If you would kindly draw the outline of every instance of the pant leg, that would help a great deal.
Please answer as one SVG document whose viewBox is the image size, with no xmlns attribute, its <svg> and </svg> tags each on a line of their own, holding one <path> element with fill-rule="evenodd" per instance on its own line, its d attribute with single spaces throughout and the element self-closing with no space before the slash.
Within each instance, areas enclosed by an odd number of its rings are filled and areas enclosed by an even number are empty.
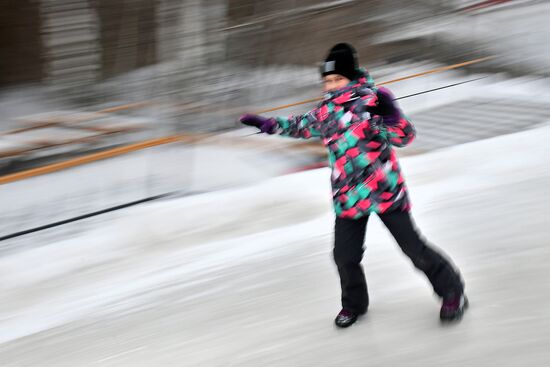
<svg viewBox="0 0 550 367">
<path fill-rule="evenodd" d="M 409 212 L 391 212 L 393 213 L 382 214 L 379 216 L 385 225 L 391 233 L 403 251 L 412 261 L 416 268 L 424 272 L 431 283 L 436 294 L 441 297 L 445 297 L 454 294 L 460 294 L 464 291 L 464 286 L 460 275 L 450 261 L 441 253 L 427 244 L 421 236 L 415 227 Z"/>
<path fill-rule="evenodd" d="M 364 250 L 363 245 L 368 217 L 364 217 L 356 220 L 352 219 L 337 218 L 335 224 L 335 237 L 333 253 L 335 263 L 336 263 L 340 278 L 342 292 L 341 299 L 343 308 L 355 313 L 362 313 L 366 312 L 369 302 L 367 286 L 361 262 Z"/>
</svg>

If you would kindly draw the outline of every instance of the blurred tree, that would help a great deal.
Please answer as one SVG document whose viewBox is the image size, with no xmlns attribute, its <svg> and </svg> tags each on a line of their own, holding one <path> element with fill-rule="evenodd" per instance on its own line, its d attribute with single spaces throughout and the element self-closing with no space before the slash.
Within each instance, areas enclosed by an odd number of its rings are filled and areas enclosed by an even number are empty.
<svg viewBox="0 0 550 367">
<path fill-rule="evenodd" d="M 40 13 L 37 1 L 27 0 L 2 0 L 0 3 L 0 86 L 11 85 L 19 83 L 40 81 L 44 75 L 41 41 L 40 38 Z"/>
<path fill-rule="evenodd" d="M 156 29 L 156 2 L 149 0 L 94 0 L 100 23 L 100 37 L 102 60 L 102 74 L 103 78 L 117 75 L 141 67 L 154 64 L 157 60 Z"/>
</svg>

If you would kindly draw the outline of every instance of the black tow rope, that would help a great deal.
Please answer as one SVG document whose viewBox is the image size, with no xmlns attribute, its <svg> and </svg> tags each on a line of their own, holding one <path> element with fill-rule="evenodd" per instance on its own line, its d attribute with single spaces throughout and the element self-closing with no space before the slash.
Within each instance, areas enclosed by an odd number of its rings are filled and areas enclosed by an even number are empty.
<svg viewBox="0 0 550 367">
<path fill-rule="evenodd" d="M 490 76 L 484 76 L 464 81 L 455 83 L 436 88 L 431 89 L 411 94 L 399 97 L 394 99 L 395 100 L 399 100 L 408 98 L 440 90 L 472 82 L 483 79 L 488 77 Z M 243 136 L 246 137 L 254 135 L 261 134 L 261 132 L 257 132 L 249 134 Z"/>
<path fill-rule="evenodd" d="M 482 79 L 489 77 L 487 76 L 482 76 L 484 77 L 480 77 L 461 82 L 455 83 L 440 87 L 420 92 L 400 97 L 394 99 L 394 100 L 398 100 L 407 98 L 432 92 L 435 91 L 444 89 L 459 85 L 468 83 Z"/>
<path fill-rule="evenodd" d="M 111 212 L 126 208 L 147 202 L 156 200 L 167 197 L 175 193 L 167 193 L 149 197 L 142 199 L 119 205 L 93 212 L 74 217 L 33 228 L 17 232 L 0 237 L 0 241 L 2 241 L 14 238 L 28 234 L 52 228 L 92 217 Z"/>
</svg>

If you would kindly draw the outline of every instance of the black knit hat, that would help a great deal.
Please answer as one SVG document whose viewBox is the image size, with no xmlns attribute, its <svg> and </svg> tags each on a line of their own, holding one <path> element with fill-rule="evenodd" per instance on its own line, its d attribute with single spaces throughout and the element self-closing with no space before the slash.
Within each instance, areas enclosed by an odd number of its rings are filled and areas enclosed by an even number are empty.
<svg viewBox="0 0 550 367">
<path fill-rule="evenodd" d="M 350 45 L 346 43 L 340 43 L 334 46 L 333 46 L 321 67 L 321 73 L 322 77 L 333 74 L 339 74 L 353 81 L 358 75 L 358 64 L 356 50 Z"/>
</svg>

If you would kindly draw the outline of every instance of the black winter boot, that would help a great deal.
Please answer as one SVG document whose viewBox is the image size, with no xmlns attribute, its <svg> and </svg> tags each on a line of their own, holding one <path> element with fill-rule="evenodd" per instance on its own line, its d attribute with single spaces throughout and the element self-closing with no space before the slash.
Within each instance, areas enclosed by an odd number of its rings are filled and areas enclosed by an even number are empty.
<svg viewBox="0 0 550 367">
<path fill-rule="evenodd" d="M 335 320 L 336 327 L 337 326 L 341 328 L 345 328 L 350 326 L 363 314 L 357 314 L 352 312 L 345 309 L 342 309 L 336 317 Z"/>
<path fill-rule="evenodd" d="M 440 312 L 440 318 L 442 322 L 458 321 L 462 318 L 464 311 L 468 308 L 469 304 L 467 297 L 462 293 L 459 297 L 454 295 L 444 298 L 443 301 Z"/>
</svg>

